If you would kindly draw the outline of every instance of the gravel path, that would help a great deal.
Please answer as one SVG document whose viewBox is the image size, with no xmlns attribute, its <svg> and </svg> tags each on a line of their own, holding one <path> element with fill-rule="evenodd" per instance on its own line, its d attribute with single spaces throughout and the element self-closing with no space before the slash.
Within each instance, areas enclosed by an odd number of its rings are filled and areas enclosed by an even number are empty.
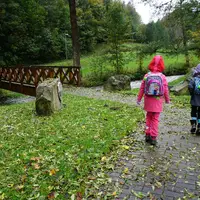
<svg viewBox="0 0 200 200">
<path fill-rule="evenodd" d="M 76 95 L 82 96 L 86 96 L 90 98 L 96 98 L 101 99 L 114 101 L 116 100 L 120 102 L 129 104 L 130 105 L 134 103 L 135 103 L 135 98 L 131 97 L 128 97 L 128 95 L 125 99 L 124 96 L 116 93 L 111 93 L 103 91 L 103 86 L 88 88 L 80 87 L 76 87 L 64 85 L 65 90 L 69 93 Z M 6 104 L 23 103 L 36 100 L 35 99 L 35 97 L 28 96 L 21 98 L 4 99 L 0 99 L 0 104 Z M 131 82 L 131 87 L 132 89 L 140 87 L 141 81 L 135 81 Z M 167 79 L 168 82 L 175 80 L 184 75 L 177 75 L 175 76 L 168 76 Z"/>
<path fill-rule="evenodd" d="M 122 103 L 126 103 L 130 105 L 131 105 L 135 104 L 136 100 L 136 98 L 132 96 L 124 95 L 116 93 L 112 93 L 104 91 L 102 86 L 89 88 L 79 87 L 68 86 L 64 86 L 65 88 L 65 92 L 76 95 L 81 96 L 86 96 L 90 98 L 95 98 L 105 100 L 117 101 Z M 135 81 L 131 82 L 131 87 L 132 89 L 140 87 L 141 81 Z M 167 81 L 170 82 L 182 77 L 182 75 L 178 75 L 176 76 L 169 76 L 167 77 Z"/>
<path fill-rule="evenodd" d="M 117 93 L 114 93 L 103 91 L 101 87 L 86 88 L 82 87 L 65 86 L 64 88 L 64 92 L 67 93 L 79 96 L 85 96 L 90 98 L 94 98 L 98 99 L 105 100 L 115 101 L 128 104 L 128 105 L 132 105 L 135 104 L 136 100 L 136 98 L 132 96 L 125 95 Z"/>
</svg>

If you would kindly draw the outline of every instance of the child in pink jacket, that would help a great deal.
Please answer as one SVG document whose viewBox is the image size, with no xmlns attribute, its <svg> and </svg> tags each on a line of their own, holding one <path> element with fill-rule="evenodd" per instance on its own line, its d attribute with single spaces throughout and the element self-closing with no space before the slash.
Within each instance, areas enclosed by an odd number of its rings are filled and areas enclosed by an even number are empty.
<svg viewBox="0 0 200 200">
<path fill-rule="evenodd" d="M 165 75 L 161 73 L 164 71 L 164 62 L 162 56 L 158 55 L 156 55 L 152 60 L 149 65 L 148 67 L 150 71 L 149 73 L 145 74 L 145 75 L 142 81 L 137 99 L 138 106 L 141 102 L 143 95 L 144 97 L 144 109 L 147 113 L 146 114 L 146 119 L 145 134 L 146 134 L 145 138 L 146 142 L 148 142 L 152 145 L 156 145 L 157 141 L 158 133 L 159 118 L 160 114 L 163 110 L 163 106 L 164 100 L 166 103 L 170 103 L 168 84 Z M 148 95 L 145 91 L 147 87 L 148 86 L 145 86 L 148 74 L 154 74 L 160 76 L 162 81 L 162 92 L 160 96 Z"/>
</svg>

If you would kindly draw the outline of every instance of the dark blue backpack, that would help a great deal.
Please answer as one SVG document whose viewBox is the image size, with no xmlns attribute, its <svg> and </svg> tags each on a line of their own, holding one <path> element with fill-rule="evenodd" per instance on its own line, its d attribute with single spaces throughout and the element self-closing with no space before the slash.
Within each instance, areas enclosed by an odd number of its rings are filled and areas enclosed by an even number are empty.
<svg viewBox="0 0 200 200">
<path fill-rule="evenodd" d="M 194 80 L 194 94 L 200 95 L 200 77 L 195 77 Z"/>
</svg>

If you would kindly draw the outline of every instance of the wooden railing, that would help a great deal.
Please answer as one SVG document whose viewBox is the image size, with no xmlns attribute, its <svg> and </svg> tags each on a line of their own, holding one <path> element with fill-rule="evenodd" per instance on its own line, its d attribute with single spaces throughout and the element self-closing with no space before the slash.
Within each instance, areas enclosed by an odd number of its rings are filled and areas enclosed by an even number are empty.
<svg viewBox="0 0 200 200">
<path fill-rule="evenodd" d="M 37 87 L 39 83 L 48 78 L 59 78 L 63 85 L 64 84 L 73 84 L 79 86 L 80 84 L 80 67 L 72 66 L 63 67 L 63 66 L 31 66 L 26 67 L 24 66 L 20 66 L 18 67 L 0 67 L 0 88 L 1 88 L 21 93 L 28 95 L 35 96 L 36 94 L 36 87 Z"/>
</svg>

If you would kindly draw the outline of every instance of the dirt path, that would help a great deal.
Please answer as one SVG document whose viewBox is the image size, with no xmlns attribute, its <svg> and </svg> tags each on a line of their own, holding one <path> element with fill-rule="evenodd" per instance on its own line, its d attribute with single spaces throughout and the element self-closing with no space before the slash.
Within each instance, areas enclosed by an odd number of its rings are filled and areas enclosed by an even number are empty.
<svg viewBox="0 0 200 200">
<path fill-rule="evenodd" d="M 111 179 L 110 185 L 105 185 L 100 190 L 98 199 L 130 199 L 128 200 L 145 199 L 176 200 L 185 199 L 187 200 L 192 199 L 196 200 L 200 198 L 200 137 L 189 133 L 190 126 L 189 122 L 190 116 L 190 111 L 187 107 L 182 109 L 176 108 L 171 104 L 165 106 L 165 111 L 161 115 L 159 130 L 159 138 L 157 147 L 153 147 L 145 143 L 143 131 L 144 122 L 141 122 L 138 127 L 138 131 L 132 134 L 129 138 L 127 143 L 130 147 L 123 156 L 119 157 L 118 162 L 112 171 L 108 173 L 108 174 Z M 104 92 L 97 88 L 83 88 L 67 87 L 64 92 L 80 96 L 86 96 L 90 98 L 94 98 L 121 102 L 134 106 L 136 101 L 135 97 L 123 95 L 115 93 Z M 116 188 L 119 193 L 114 194 Z M 90 199 L 97 199 L 96 197 L 92 198 Z"/>
<path fill-rule="evenodd" d="M 90 88 L 81 87 L 65 86 L 64 91 L 71 94 L 79 96 L 85 96 L 90 98 L 94 98 L 104 100 L 116 101 L 118 102 L 125 103 L 129 105 L 135 105 L 136 100 L 133 96 L 124 95 L 117 93 L 113 93 L 107 92 L 102 90 L 102 87 L 98 87 Z M 126 96 L 126 98 L 124 97 Z"/>
</svg>

